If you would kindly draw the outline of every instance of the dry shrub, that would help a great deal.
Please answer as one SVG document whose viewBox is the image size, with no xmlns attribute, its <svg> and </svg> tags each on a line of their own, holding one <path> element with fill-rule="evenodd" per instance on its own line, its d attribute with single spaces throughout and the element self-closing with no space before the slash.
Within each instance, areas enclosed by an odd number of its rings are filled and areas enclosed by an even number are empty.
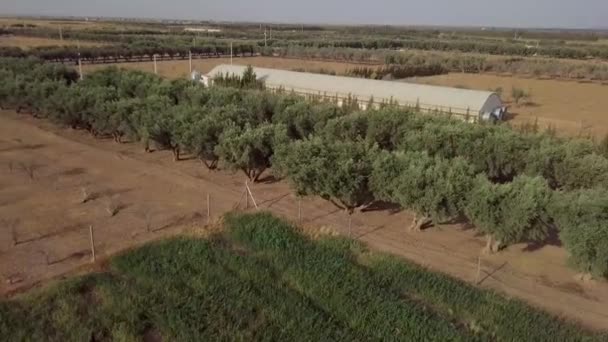
<svg viewBox="0 0 608 342">
<path fill-rule="evenodd" d="M 105 209 L 108 214 L 112 217 L 119 213 L 119 212 L 121 208 L 121 203 L 120 199 L 118 195 L 117 195 L 106 198 L 105 205 Z"/>
<path fill-rule="evenodd" d="M 81 203 L 86 203 L 94 198 L 94 194 L 92 190 L 91 190 L 89 186 L 83 186 L 80 188 L 81 194 Z"/>
</svg>

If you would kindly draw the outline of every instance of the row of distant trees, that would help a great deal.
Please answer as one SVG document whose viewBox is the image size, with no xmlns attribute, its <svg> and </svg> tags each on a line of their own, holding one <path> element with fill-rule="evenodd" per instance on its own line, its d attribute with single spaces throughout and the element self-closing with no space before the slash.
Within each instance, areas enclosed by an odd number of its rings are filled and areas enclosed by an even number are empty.
<svg viewBox="0 0 608 342">
<path fill-rule="evenodd" d="M 287 179 L 300 196 L 320 196 L 350 214 L 388 202 L 415 212 L 417 216 L 409 226 L 414 230 L 449 221 L 469 221 L 488 237 L 486 250 L 495 252 L 508 245 L 521 242 L 543 243 L 555 230 L 570 254 L 572 263 L 577 269 L 603 277 L 608 275 L 608 147 L 585 140 L 557 138 L 549 134 L 516 131 L 504 126 L 474 125 L 441 116 L 423 115 L 388 105 L 378 109 L 359 111 L 352 106 L 339 107 L 334 103 L 317 100 L 310 101 L 296 95 L 259 90 L 253 72 L 229 78 L 225 85 L 207 88 L 187 80 L 169 81 L 148 73 L 111 68 L 93 73 L 80 82 L 72 69 L 29 59 L 1 59 L 0 67 L 0 105 L 78 129 L 85 129 L 97 137 L 111 136 L 118 142 L 139 142 L 144 150 L 168 148 L 179 161 L 186 152 L 211 169 L 227 168 L 241 171 L 254 182 L 262 180 L 270 168 L 276 177 Z"/>
<path fill-rule="evenodd" d="M 515 39 L 500 39 L 489 37 L 469 36 L 465 34 L 445 34 L 412 30 L 402 34 L 382 34 L 382 30 L 366 33 L 346 30 L 346 35 L 335 32 L 319 31 L 298 32 L 300 30 L 286 31 L 278 37 L 275 35 L 274 39 L 263 40 L 263 32 L 258 30 L 235 31 L 230 29 L 211 35 L 178 31 L 140 28 L 142 29 L 102 30 L 67 30 L 62 33 L 64 39 L 131 44 L 135 44 L 139 41 L 172 41 L 176 44 L 189 43 L 196 40 L 207 40 L 220 39 L 243 40 L 260 48 L 265 46 L 284 48 L 288 46 L 295 46 L 321 48 L 348 48 L 372 50 L 383 49 L 412 49 L 432 51 L 450 51 L 512 56 L 540 56 L 556 58 L 582 59 L 591 58 L 608 59 L 608 46 L 588 43 L 566 44 L 558 40 L 540 40 L 539 43 Z M 37 28 L 4 28 L 5 33 L 53 38 L 57 38 L 59 33 L 52 30 Z"/>
<path fill-rule="evenodd" d="M 86 63 L 113 63 L 123 61 L 136 61 L 153 60 L 155 54 L 159 60 L 164 59 L 183 59 L 188 58 L 191 53 L 194 58 L 203 57 L 214 57 L 229 56 L 231 52 L 230 45 L 221 44 L 223 45 L 205 45 L 194 47 L 141 47 L 119 46 L 87 47 L 77 48 L 73 46 L 41 47 L 33 48 L 28 50 L 12 47 L 0 48 L 0 57 L 34 57 L 53 62 L 76 62 L 79 58 Z M 234 56 L 253 56 L 256 54 L 254 46 L 242 44 L 234 44 L 232 48 L 232 52 Z"/>
<path fill-rule="evenodd" d="M 290 46 L 285 48 L 275 48 L 261 49 L 262 54 L 289 57 L 330 60 L 336 60 L 349 62 L 383 64 L 387 66 L 400 66 L 406 70 L 420 70 L 420 73 L 410 72 L 404 73 L 414 76 L 426 76 L 428 70 L 432 70 L 434 74 L 449 72 L 480 73 L 487 72 L 506 73 L 556 78 L 575 79 L 608 80 L 608 65 L 590 61 L 569 61 L 553 59 L 542 59 L 515 57 L 494 57 L 474 54 L 447 52 L 414 51 L 370 50 L 329 47 L 325 48 Z M 371 72 L 361 71 L 352 74 L 370 74 L 375 70 L 377 75 L 382 73 L 377 72 L 378 66 L 373 66 Z"/>
</svg>

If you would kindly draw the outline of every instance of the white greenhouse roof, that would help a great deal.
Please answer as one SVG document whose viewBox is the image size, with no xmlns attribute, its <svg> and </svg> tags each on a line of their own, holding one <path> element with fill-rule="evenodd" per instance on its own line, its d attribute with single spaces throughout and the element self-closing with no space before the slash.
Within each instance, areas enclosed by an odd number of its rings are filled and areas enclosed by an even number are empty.
<svg viewBox="0 0 608 342">
<path fill-rule="evenodd" d="M 464 113 L 468 111 L 472 114 L 491 111 L 502 105 L 499 96 L 492 92 L 416 84 L 409 83 L 317 74 L 254 67 L 257 78 L 265 81 L 266 86 L 272 88 L 282 87 L 289 91 L 291 90 L 302 93 L 344 97 L 350 95 L 356 97 L 360 102 L 367 101 L 372 95 L 375 102 L 389 101 L 391 98 L 401 105 L 415 106 L 416 104 L 425 109 L 436 109 L 442 111 L 452 111 L 456 113 Z M 213 78 L 220 74 L 231 74 L 242 75 L 247 66 L 235 65 L 219 65 L 208 73 L 209 78 Z"/>
</svg>

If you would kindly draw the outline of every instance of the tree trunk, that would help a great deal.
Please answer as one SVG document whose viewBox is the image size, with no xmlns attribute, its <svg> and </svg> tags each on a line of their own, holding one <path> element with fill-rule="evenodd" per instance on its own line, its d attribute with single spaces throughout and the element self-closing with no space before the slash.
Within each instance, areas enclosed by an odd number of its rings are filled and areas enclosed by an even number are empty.
<svg viewBox="0 0 608 342">
<path fill-rule="evenodd" d="M 482 251 L 486 254 L 493 254 L 498 252 L 502 246 L 502 242 L 498 240 L 495 240 L 493 236 L 491 235 L 487 235 L 486 238 L 486 245 Z"/>
<path fill-rule="evenodd" d="M 422 231 L 423 228 L 432 222 L 430 218 L 425 216 L 419 217 L 416 215 L 413 220 L 412 223 L 409 228 L 410 231 L 418 232 Z"/>
<path fill-rule="evenodd" d="M 180 160 L 180 148 L 178 147 L 172 147 L 172 150 L 174 158 L 174 162 L 176 162 Z"/>
<path fill-rule="evenodd" d="M 263 174 L 266 168 L 262 168 L 264 169 L 259 170 L 259 172 L 255 172 L 255 176 L 253 180 L 254 183 L 259 181 L 260 176 Z"/>
</svg>

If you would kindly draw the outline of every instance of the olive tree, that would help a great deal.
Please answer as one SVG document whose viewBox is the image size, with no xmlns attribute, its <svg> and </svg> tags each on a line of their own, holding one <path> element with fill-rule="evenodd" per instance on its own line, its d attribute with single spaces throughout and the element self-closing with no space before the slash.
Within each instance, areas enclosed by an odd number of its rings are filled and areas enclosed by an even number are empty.
<svg viewBox="0 0 608 342">
<path fill-rule="evenodd" d="M 501 247 L 528 240 L 535 241 L 542 241 L 547 237 L 549 220 L 547 211 L 551 198 L 551 191 L 546 180 L 540 177 L 517 176 L 511 183 L 499 184 L 494 184 L 483 176 L 478 176 L 468 199 L 465 211 L 468 218 L 487 238 L 487 243 L 484 251 L 488 253 L 497 252 Z"/>
<path fill-rule="evenodd" d="M 220 159 L 224 163 L 230 168 L 243 171 L 249 179 L 254 182 L 258 181 L 265 170 L 271 166 L 271 158 L 273 155 L 275 146 L 282 144 L 287 140 L 286 129 L 284 125 L 267 124 L 263 124 L 257 127 L 253 127 L 248 124 L 243 129 L 235 125 L 227 127 L 220 137 L 219 145 L 216 146 L 215 153 Z"/>
<path fill-rule="evenodd" d="M 423 152 L 397 153 L 383 152 L 375 159 L 371 180 L 371 186 L 376 198 L 385 201 L 396 203 L 405 208 L 412 209 L 416 214 L 409 230 L 421 231 L 427 224 L 444 222 L 447 220 L 459 217 L 464 212 L 465 201 L 472 186 L 474 175 L 474 170 L 463 158 L 457 158 L 450 160 L 439 157 L 432 157 Z"/>
<path fill-rule="evenodd" d="M 608 190 L 597 188 L 596 189 L 580 190 L 569 192 L 562 191 L 556 192 L 550 206 L 550 214 L 559 230 L 559 236 L 570 255 L 570 263 L 579 271 L 599 277 L 608 277 L 608 230 L 606 224 L 608 220 Z"/>
<path fill-rule="evenodd" d="M 278 174 L 287 178 L 298 195 L 302 196 L 311 195 L 316 195 L 330 202 L 350 215 L 358 208 L 369 205 L 375 200 L 368 181 L 372 171 L 372 162 L 371 158 L 377 151 L 377 147 L 361 142 L 339 141 L 328 140 L 318 137 L 297 141 L 278 147 L 273 162 L 275 169 Z"/>
</svg>

